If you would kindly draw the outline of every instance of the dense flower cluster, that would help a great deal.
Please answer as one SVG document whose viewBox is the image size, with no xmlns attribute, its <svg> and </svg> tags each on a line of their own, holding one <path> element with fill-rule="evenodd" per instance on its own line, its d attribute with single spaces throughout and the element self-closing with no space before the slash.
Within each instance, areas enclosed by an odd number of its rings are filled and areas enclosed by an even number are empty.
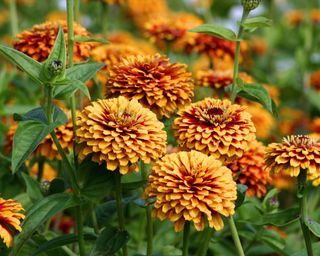
<svg viewBox="0 0 320 256">
<path fill-rule="evenodd" d="M 216 157 L 216 159 L 225 159 L 230 160 L 241 157 L 248 147 L 248 143 L 255 139 L 255 128 L 249 113 L 245 111 L 245 108 L 237 104 L 233 104 L 228 100 L 222 100 L 210 98 L 205 98 L 204 100 L 190 105 L 178 112 L 178 117 L 174 121 L 173 128 L 175 136 L 180 146 L 186 149 L 194 149 Z"/>
<path fill-rule="evenodd" d="M 149 179 L 149 184 L 145 191 L 146 198 L 155 198 L 153 214 L 161 220 L 168 219 L 174 223 L 174 227 L 177 232 L 182 230 L 186 221 L 192 221 L 198 231 L 204 229 L 206 220 L 208 220 L 209 226 L 217 230 L 221 230 L 224 225 L 221 215 L 228 217 L 234 214 L 236 194 L 236 184 L 233 180 L 231 171 L 227 168 L 222 166 L 221 162 L 212 157 L 196 151 L 182 152 L 169 154 L 165 156 L 160 160 L 156 162 L 152 169 Z"/>
<path fill-rule="evenodd" d="M 191 73 L 187 71 L 185 64 L 174 63 L 170 63 L 168 59 L 157 54 L 153 55 L 146 55 L 130 56 L 123 58 L 121 62 L 117 65 L 110 67 L 108 78 L 106 85 L 106 97 L 116 97 L 120 95 L 130 98 L 135 98 L 144 106 L 149 108 L 153 111 L 160 117 L 164 116 L 169 117 L 173 112 L 182 107 L 191 103 L 193 95 L 193 85 L 191 75 Z"/>
<path fill-rule="evenodd" d="M 136 99 L 129 100 L 122 96 L 118 98 L 100 100 L 93 102 L 80 113 L 78 113 L 77 126 L 77 137 L 79 145 L 79 156 L 80 160 L 84 159 L 87 155 L 92 155 L 92 160 L 100 164 L 105 162 L 108 170 L 112 171 L 119 169 L 121 174 L 127 173 L 131 164 L 137 163 L 140 159 L 148 164 L 152 160 L 156 160 L 164 154 L 166 150 L 166 141 L 167 137 L 165 131 L 163 131 L 164 125 L 159 121 L 154 113 L 148 109 L 143 107 Z"/>
</svg>

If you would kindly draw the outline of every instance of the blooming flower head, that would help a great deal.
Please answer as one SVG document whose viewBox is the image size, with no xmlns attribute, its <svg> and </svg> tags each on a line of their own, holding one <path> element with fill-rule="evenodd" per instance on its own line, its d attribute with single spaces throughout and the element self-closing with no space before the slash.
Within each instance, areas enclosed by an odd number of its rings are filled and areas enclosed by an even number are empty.
<svg viewBox="0 0 320 256">
<path fill-rule="evenodd" d="M 20 222 L 25 216 L 21 213 L 20 212 L 24 210 L 20 203 L 16 202 L 16 201 L 11 199 L 7 200 L 0 198 L 0 236 L 3 240 L 7 247 L 11 247 L 13 244 L 13 230 L 15 230 L 19 232 L 23 231 L 22 230 L 20 226 Z"/>
<path fill-rule="evenodd" d="M 201 70 L 196 73 L 195 84 L 197 86 L 209 86 L 215 89 L 223 88 L 233 83 L 233 70 L 213 70 L 209 69 L 211 70 Z"/>
<path fill-rule="evenodd" d="M 229 163 L 227 166 L 232 170 L 234 177 L 237 177 L 238 182 L 247 186 L 248 188 L 246 192 L 247 195 L 252 197 L 253 196 L 261 197 L 265 195 L 268 187 L 271 181 L 269 174 L 269 171 L 267 171 L 264 159 L 265 151 L 265 146 L 260 142 L 256 141 L 252 141 L 249 145 L 249 149 L 239 158 Z"/>
<path fill-rule="evenodd" d="M 162 122 L 158 121 L 156 115 L 148 109 L 143 107 L 136 99 L 130 100 L 122 96 L 119 97 L 110 99 L 99 100 L 86 107 L 77 117 L 77 137 L 79 145 L 79 156 L 80 160 L 91 154 L 92 160 L 101 164 L 106 161 L 108 171 L 113 171 L 119 168 L 120 174 L 126 174 L 129 170 L 129 165 L 137 163 L 140 159 L 147 163 L 160 157 L 166 152 L 166 132 L 162 130 L 164 126 Z"/>
<path fill-rule="evenodd" d="M 197 151 L 183 152 L 168 154 L 154 164 L 149 179 L 149 183 L 145 191 L 146 198 L 155 198 L 153 215 L 161 220 L 168 219 L 174 223 L 175 232 L 181 231 L 186 221 L 192 221 L 196 229 L 200 231 L 204 229 L 206 220 L 208 221 L 210 227 L 220 230 L 224 227 L 221 215 L 228 217 L 234 214 L 236 194 L 236 184 L 233 180 L 231 171 L 226 167 L 222 166 L 222 163 L 214 158 Z"/>
<path fill-rule="evenodd" d="M 203 23 L 203 21 L 195 15 L 187 13 L 170 13 L 169 15 L 160 17 L 156 19 L 152 18 L 144 24 L 145 35 L 150 38 L 154 42 L 161 43 L 174 41 L 180 38 L 185 35 L 186 31 L 190 29 Z"/>
<path fill-rule="evenodd" d="M 62 147 L 65 151 L 70 152 L 73 146 L 73 134 L 74 136 L 72 121 L 71 117 L 69 112 L 69 117 L 68 122 L 64 125 L 58 126 L 55 130 L 56 135 Z M 52 139 L 50 135 L 48 135 L 39 145 L 36 150 L 36 154 L 43 156 L 50 160 L 56 159 L 61 160 L 61 157 L 55 144 Z"/>
<path fill-rule="evenodd" d="M 135 98 L 144 106 L 149 108 L 157 114 L 160 119 L 163 116 L 170 117 L 171 114 L 178 109 L 188 104 L 190 104 L 193 96 L 193 86 L 191 73 L 187 71 L 185 64 L 174 63 L 170 63 L 168 59 L 158 54 L 153 55 L 147 55 L 129 56 L 125 58 L 117 65 L 110 67 L 109 74 L 106 86 L 106 97 L 116 97 L 120 95 L 130 98 Z"/>
<path fill-rule="evenodd" d="M 49 21 L 38 25 L 34 25 L 31 30 L 27 30 L 17 35 L 17 39 L 14 41 L 13 45 L 15 49 L 20 51 L 38 61 L 41 62 L 47 59 L 53 47 L 60 25 L 63 29 L 65 34 L 65 39 L 67 39 L 67 21 Z M 79 42 L 75 41 L 74 46 L 74 61 L 77 62 L 86 60 L 90 54 L 89 54 L 94 44 L 90 42 Z M 75 36 L 80 36 L 87 37 L 91 34 L 87 30 L 78 24 L 74 23 L 74 32 Z"/>
<path fill-rule="evenodd" d="M 205 98 L 204 100 L 194 103 L 179 111 L 178 116 L 174 121 L 173 126 L 174 134 L 180 146 L 186 149 L 194 149 L 213 156 L 217 159 L 226 160 L 232 160 L 242 156 L 244 151 L 246 151 L 248 147 L 248 143 L 255 139 L 255 128 L 249 113 L 245 111 L 245 107 L 236 104 L 232 104 L 229 100 L 222 100 L 210 98 Z"/>
<path fill-rule="evenodd" d="M 320 166 L 320 143 L 316 140 L 307 135 L 291 135 L 284 138 L 282 143 L 270 143 L 266 149 L 266 163 L 269 169 L 275 173 L 282 172 L 291 176 L 296 177 L 299 175 L 301 169 L 307 169 L 308 179 L 312 179 L 318 177 L 318 174 Z"/>
</svg>

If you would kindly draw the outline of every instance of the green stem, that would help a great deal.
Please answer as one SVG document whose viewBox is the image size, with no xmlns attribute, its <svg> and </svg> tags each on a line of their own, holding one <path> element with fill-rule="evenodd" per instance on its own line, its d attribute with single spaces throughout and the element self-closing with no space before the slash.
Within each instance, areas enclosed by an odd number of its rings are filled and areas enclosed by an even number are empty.
<svg viewBox="0 0 320 256">
<path fill-rule="evenodd" d="M 80 10 L 80 1 L 78 0 L 74 0 L 74 20 L 77 22 L 79 22 Z"/>
<path fill-rule="evenodd" d="M 74 30 L 73 26 L 74 20 L 74 11 L 73 13 L 74 8 L 73 4 L 73 0 L 66 0 L 67 6 L 67 14 L 68 38 L 68 50 L 67 48 L 68 54 L 68 67 L 72 67 L 73 65 L 73 59 L 74 41 Z"/>
<path fill-rule="evenodd" d="M 121 175 L 120 173 L 117 169 L 116 178 L 116 189 L 115 193 L 116 197 L 116 202 L 118 218 L 119 228 L 122 232 L 123 231 L 125 230 L 125 226 L 124 215 L 122 204 L 122 192 Z M 123 256 L 127 256 L 128 255 L 127 251 L 127 247 L 126 244 L 122 247 L 123 255 Z"/>
<path fill-rule="evenodd" d="M 39 181 L 39 183 L 42 179 L 44 168 L 45 159 L 42 157 L 41 156 L 38 162 L 38 166 L 37 181 Z"/>
<path fill-rule="evenodd" d="M 199 253 L 196 254 L 199 256 L 206 256 L 207 254 L 208 249 L 211 237 L 212 231 L 213 230 L 209 227 L 207 227 L 203 233 L 202 231 L 203 235 L 203 240 L 201 242 L 202 246 L 200 247 L 198 248 L 200 248 Z"/>
<path fill-rule="evenodd" d="M 18 18 L 16 4 L 16 0 L 10 0 L 9 3 L 10 17 L 10 21 L 12 37 L 16 37 L 16 34 L 17 36 L 19 30 L 18 27 Z"/>
<path fill-rule="evenodd" d="M 101 2 L 101 17 L 102 31 L 104 35 L 106 35 L 108 31 L 108 5 L 106 4 L 102 1 Z"/>
<path fill-rule="evenodd" d="M 238 32 L 237 37 L 236 48 L 235 52 L 234 65 L 233 76 L 233 80 L 231 92 L 231 95 L 235 95 L 234 94 L 237 88 L 237 82 L 239 71 L 239 64 L 240 50 L 242 35 L 243 31 L 243 27 L 242 25 L 249 14 L 249 11 L 243 9 L 242 17 L 240 23 Z"/>
<path fill-rule="evenodd" d="M 147 233 L 147 243 L 146 254 L 147 256 L 151 256 L 153 251 L 153 229 L 152 212 L 152 208 L 149 204 L 149 200 L 147 198 L 146 200 L 146 215 L 147 223 L 146 227 Z M 148 176 L 148 175 L 145 164 L 141 161 L 140 163 L 140 167 L 141 175 L 142 180 L 147 180 Z"/>
<path fill-rule="evenodd" d="M 307 219 L 308 215 L 307 210 L 307 197 L 305 188 L 307 175 L 306 170 L 300 170 L 300 173 L 298 177 L 298 196 L 300 203 L 300 223 L 304 238 L 308 256 L 313 256 L 313 252 L 311 239 L 311 235 L 309 229 L 306 224 Z"/>
<path fill-rule="evenodd" d="M 93 204 L 91 203 L 90 205 L 92 225 L 93 225 L 94 231 L 97 234 L 101 233 L 99 231 L 98 221 L 97 220 L 96 213 L 95 213 Z"/>
<path fill-rule="evenodd" d="M 51 124 L 53 120 L 52 119 L 53 98 L 53 87 L 49 84 L 47 85 L 46 86 L 47 102 L 46 114 L 49 126 Z"/>
<path fill-rule="evenodd" d="M 78 238 L 79 252 L 80 256 L 84 256 L 86 255 L 85 250 L 84 240 L 83 235 L 83 215 L 82 206 L 81 204 L 77 207 L 76 208 L 76 214 Z"/>
<path fill-rule="evenodd" d="M 183 247 L 182 256 L 188 256 L 189 241 L 190 231 L 190 221 L 188 221 L 184 224 L 183 237 Z"/>
<path fill-rule="evenodd" d="M 232 216 L 228 219 L 229 221 L 229 223 L 231 232 L 234 242 L 237 252 L 238 256 L 245 256 L 241 243 L 237 230 L 233 217 Z"/>
</svg>

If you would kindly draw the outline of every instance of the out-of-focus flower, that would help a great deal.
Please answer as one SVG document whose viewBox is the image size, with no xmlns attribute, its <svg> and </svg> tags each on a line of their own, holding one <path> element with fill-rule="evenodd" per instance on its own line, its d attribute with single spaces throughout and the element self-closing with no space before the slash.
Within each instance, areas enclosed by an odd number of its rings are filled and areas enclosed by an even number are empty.
<svg viewBox="0 0 320 256">
<path fill-rule="evenodd" d="M 52 49 L 60 26 L 63 28 L 65 34 L 66 44 L 67 42 L 67 21 L 49 21 L 38 25 L 34 25 L 31 30 L 27 30 L 17 35 L 17 39 L 13 43 L 14 48 L 20 51 L 38 61 L 41 62 L 47 59 Z M 94 44 L 90 42 L 79 42 L 75 41 L 74 46 L 74 61 L 77 62 L 86 60 L 90 56 L 90 52 Z M 75 36 L 80 36 L 87 37 L 91 34 L 83 27 L 75 23 L 74 24 L 74 32 Z"/>
<path fill-rule="evenodd" d="M 72 229 L 74 226 L 75 222 L 73 218 L 71 216 L 63 214 L 62 216 L 55 216 L 51 219 L 50 228 L 52 229 L 56 229 L 60 230 L 63 234 L 69 234 Z"/>
<path fill-rule="evenodd" d="M 18 125 L 16 122 L 12 124 L 9 129 L 6 135 L 4 150 L 5 154 L 8 155 L 11 153 L 13 144 L 13 138 L 15 133 L 18 126 Z"/>
<path fill-rule="evenodd" d="M 124 57 L 135 55 L 144 54 L 143 50 L 140 49 L 134 46 L 132 46 L 124 44 L 110 44 L 106 45 L 101 45 L 94 48 L 91 52 L 91 56 L 96 62 L 100 62 L 105 64 L 105 66 L 97 73 L 97 77 L 99 81 L 103 84 L 107 83 L 108 76 L 107 71 L 112 67 L 120 63 Z"/>
<path fill-rule="evenodd" d="M 205 98 L 204 100 L 190 105 L 178 112 L 178 117 L 174 120 L 173 127 L 174 133 L 177 140 L 181 147 L 189 150 L 194 149 L 209 155 L 213 155 L 216 159 L 226 160 L 230 160 L 230 161 L 242 156 L 244 152 L 248 149 L 248 144 L 255 139 L 255 128 L 249 113 L 245 111 L 245 107 L 236 104 L 232 104 L 229 100 L 222 100 L 210 98 Z"/>
<path fill-rule="evenodd" d="M 20 212 L 24 210 L 21 204 L 14 200 L 10 199 L 6 200 L 7 199 L 0 198 L 0 236 L 3 240 L 7 247 L 11 247 L 13 244 L 13 239 L 14 231 L 22 232 L 22 228 L 20 226 L 20 222 L 25 218 L 24 214 L 20 213 Z"/>
<path fill-rule="evenodd" d="M 46 163 L 44 163 L 43 168 L 42 180 L 45 181 L 51 181 L 57 177 L 57 172 L 50 164 Z M 37 177 L 39 170 L 39 165 L 37 164 L 35 164 L 31 167 L 30 172 L 30 176 L 35 177 Z"/>
<path fill-rule="evenodd" d="M 67 20 L 67 13 L 64 11 L 55 10 L 50 12 L 49 12 L 46 17 L 46 21 L 54 22 L 55 21 Z"/>
<path fill-rule="evenodd" d="M 283 135 L 296 133 L 295 132 L 295 131 L 304 129 L 306 128 L 308 123 L 309 123 L 308 119 L 303 111 L 296 109 L 285 107 L 280 109 L 280 115 L 279 122 L 278 120 L 277 124 L 279 127 L 279 129 Z"/>
<path fill-rule="evenodd" d="M 201 55 L 198 59 L 193 62 L 193 66 L 192 67 L 193 73 L 197 74 L 200 71 L 204 71 L 212 69 L 212 65 L 214 68 L 214 70 L 222 70 L 220 71 L 227 70 L 233 70 L 233 57 L 232 59 L 229 55 L 225 55 L 223 59 L 215 58 L 209 58 L 211 57 L 205 55 Z"/>
<path fill-rule="evenodd" d="M 106 97 L 116 97 L 120 95 L 130 98 L 136 98 L 144 106 L 149 108 L 157 114 L 160 119 L 163 116 L 170 117 L 171 114 L 178 109 L 186 105 L 190 104 L 193 96 L 193 86 L 191 74 L 187 69 L 185 64 L 175 63 L 170 63 L 168 59 L 158 54 L 153 55 L 147 55 L 129 56 L 125 58 L 117 65 L 110 67 L 106 88 Z"/>
<path fill-rule="evenodd" d="M 211 70 L 201 70 L 196 73 L 195 84 L 197 86 L 209 86 L 215 89 L 223 88 L 233 83 L 233 70 L 213 70 L 209 69 Z"/>
<path fill-rule="evenodd" d="M 310 86 L 312 86 L 315 90 L 320 91 L 320 70 L 316 70 L 318 71 L 313 71 L 315 72 L 311 73 L 310 78 Z"/>
<path fill-rule="evenodd" d="M 145 35 L 153 41 L 157 43 L 161 45 L 170 42 L 172 42 L 184 36 L 186 31 L 203 23 L 203 21 L 198 17 L 192 14 L 186 13 L 171 13 L 167 16 L 163 16 L 156 19 L 152 18 L 144 24 Z"/>
<path fill-rule="evenodd" d="M 131 45 L 134 44 L 135 40 L 131 34 L 129 32 L 125 31 L 115 31 L 107 34 L 107 39 L 110 43 L 115 44 L 127 44 Z"/>
<path fill-rule="evenodd" d="M 127 0 L 127 7 L 129 15 L 130 16 L 132 17 L 133 21 L 135 24 L 139 29 L 143 30 L 145 22 L 146 22 L 151 19 L 156 19 L 160 17 L 162 17 L 168 14 L 169 13 L 169 9 L 166 0 Z"/>
<path fill-rule="evenodd" d="M 253 37 L 249 42 L 249 49 L 259 56 L 266 54 L 268 47 L 267 43 L 265 39 L 261 37 Z"/>
<path fill-rule="evenodd" d="M 271 175 L 271 182 L 274 187 L 280 190 L 291 190 L 295 188 L 296 178 L 291 176 L 290 175 L 283 172 L 279 172 Z"/>
<path fill-rule="evenodd" d="M 62 147 L 65 151 L 70 152 L 73 146 L 73 134 L 74 136 L 72 121 L 70 116 L 68 122 L 64 125 L 55 128 L 55 132 L 58 139 Z M 48 135 L 44 140 L 44 141 L 40 143 L 36 150 L 36 154 L 43 156 L 50 160 L 55 159 L 61 160 L 61 157 L 50 135 Z"/>
<path fill-rule="evenodd" d="M 148 109 L 143 107 L 137 100 L 133 99 L 131 101 L 121 95 L 119 98 L 106 99 L 97 101 L 88 106 L 80 113 L 78 113 L 77 126 L 77 137 L 79 144 L 79 159 L 81 160 L 91 154 L 92 160 L 101 164 L 105 161 L 108 170 L 113 171 L 119 168 L 120 174 L 126 174 L 129 170 L 130 165 L 137 163 L 140 159 L 148 164 L 152 160 L 156 160 L 164 154 L 166 150 L 166 132 L 162 130 L 164 126 L 162 122 L 158 121 L 156 115 Z"/>
<path fill-rule="evenodd" d="M 292 135 L 284 138 L 282 143 L 270 143 L 266 149 L 266 163 L 269 169 L 275 173 L 282 172 L 291 176 L 297 177 L 302 169 L 307 169 L 308 179 L 312 180 L 319 177 L 320 159 L 320 143 L 314 139 L 307 135 Z"/>
<path fill-rule="evenodd" d="M 259 104 L 255 104 L 251 103 L 253 104 L 248 105 L 247 111 L 252 115 L 252 120 L 256 128 L 256 136 L 259 138 L 264 139 L 268 138 L 271 133 L 273 126 L 274 128 L 275 122 L 272 115 L 272 114 L 265 109 Z"/>
<path fill-rule="evenodd" d="M 3 9 L 1 10 L 0 11 L 0 27 L 6 23 L 7 22 L 8 22 L 9 15 L 9 11 L 7 9 Z"/>
<path fill-rule="evenodd" d="M 269 171 L 267 171 L 264 159 L 265 151 L 265 146 L 261 142 L 255 141 L 249 142 L 249 149 L 239 158 L 233 161 L 226 166 L 233 171 L 233 176 L 238 178 L 236 179 L 242 184 L 246 185 L 248 188 L 246 192 L 247 195 L 252 197 L 253 196 L 261 197 L 265 195 L 268 187 L 271 181 L 269 174 Z"/>
<path fill-rule="evenodd" d="M 292 10 L 288 12 L 287 13 L 285 17 L 286 17 L 286 21 L 287 21 L 289 25 L 293 26 L 297 26 L 304 22 L 305 20 L 305 13 L 301 10 Z M 311 19 L 314 24 L 316 24 L 320 23 L 320 9 L 312 9 L 311 12 Z"/>
<path fill-rule="evenodd" d="M 204 229 L 206 220 L 208 220 L 209 226 L 217 230 L 221 230 L 224 225 L 221 215 L 228 217 L 234 214 L 235 201 L 236 197 L 236 184 L 233 180 L 231 171 L 226 167 L 222 166 L 222 163 L 214 158 L 197 151 L 183 152 L 169 154 L 165 156 L 160 160 L 156 162 L 152 169 L 149 179 L 149 183 L 145 191 L 145 196 L 149 198 L 155 198 L 153 214 L 161 220 L 168 219 L 174 223 L 175 232 L 178 232 L 182 230 L 186 221 L 192 221 L 196 229 L 200 231 Z"/>
<path fill-rule="evenodd" d="M 314 118 L 311 122 L 309 126 L 310 131 L 312 132 L 320 135 L 320 117 L 315 117 L 317 118 Z"/>
</svg>

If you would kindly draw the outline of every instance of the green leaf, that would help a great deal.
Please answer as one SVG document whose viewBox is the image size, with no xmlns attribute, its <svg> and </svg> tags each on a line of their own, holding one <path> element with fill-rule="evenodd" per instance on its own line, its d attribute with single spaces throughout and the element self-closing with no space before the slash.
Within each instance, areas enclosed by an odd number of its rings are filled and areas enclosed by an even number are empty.
<svg viewBox="0 0 320 256">
<path fill-rule="evenodd" d="M 248 29 L 252 29 L 264 27 L 270 27 L 272 24 L 272 20 L 269 19 L 265 17 L 259 16 L 258 17 L 248 18 L 246 19 L 242 25 L 244 28 Z"/>
<path fill-rule="evenodd" d="M 65 73 L 66 67 L 66 44 L 62 27 L 60 25 L 59 29 L 55 42 L 55 43 L 50 53 L 50 54 L 44 63 L 43 66 L 42 76 L 46 78 L 48 80 L 52 80 L 52 74 L 47 70 L 52 61 L 59 60 L 62 62 L 62 69 L 61 74 L 55 80 L 59 80 L 63 78 Z"/>
<path fill-rule="evenodd" d="M 254 84 L 246 84 L 243 86 L 238 86 L 234 96 L 233 94 L 232 97 L 234 99 L 236 95 L 248 99 L 252 101 L 258 102 L 263 105 L 263 107 L 267 109 L 270 113 L 275 113 L 276 110 L 274 108 L 275 105 L 272 100 L 268 92 L 262 85 L 257 83 L 252 83 Z"/>
<path fill-rule="evenodd" d="M 37 250 L 33 252 L 32 256 L 35 256 L 40 254 L 40 253 L 48 251 L 54 249 L 70 244 L 77 243 L 78 241 L 78 235 L 74 234 L 68 234 L 64 235 L 61 235 L 50 240 L 41 244 L 37 249 Z M 96 235 L 92 234 L 84 234 L 84 240 L 96 240 Z"/>
<path fill-rule="evenodd" d="M 306 97 L 307 95 L 308 100 L 311 104 L 314 107 L 318 110 L 320 110 L 320 94 L 316 91 L 312 89 L 308 89 L 306 92 Z"/>
<path fill-rule="evenodd" d="M 279 211 L 275 213 L 268 213 L 263 215 L 262 222 L 261 224 L 264 225 L 270 224 L 271 225 L 279 226 L 283 226 L 293 222 L 300 218 L 300 212 L 299 208 L 289 208 L 291 209 L 287 209 Z"/>
<path fill-rule="evenodd" d="M 57 127 L 67 122 L 67 118 L 63 112 L 59 108 L 55 107 L 54 108 L 53 123 L 48 127 L 47 122 L 44 112 L 42 108 L 39 108 L 32 110 L 24 115 L 18 117 L 22 120 L 19 124 L 14 136 L 13 140 L 12 161 L 12 165 L 11 167 L 13 172 L 16 172 L 19 168 L 30 155 L 43 140 L 49 134 Z"/>
<path fill-rule="evenodd" d="M 43 198 L 40 187 L 38 182 L 27 174 L 26 173 L 22 173 L 22 176 L 24 180 L 26 185 L 27 191 L 26 191 L 28 195 L 33 202 L 35 202 L 42 198 Z"/>
<path fill-rule="evenodd" d="M 319 238 L 320 238 L 320 224 L 314 220 L 310 218 L 307 218 L 307 219 L 305 223 L 309 229 L 313 234 Z"/>
<path fill-rule="evenodd" d="M 129 235 L 127 231 L 118 230 L 117 228 L 111 227 L 106 227 L 99 236 L 93 249 L 90 254 L 90 256 L 109 256 L 114 254 L 118 251 L 127 243 L 129 239 Z"/>
<path fill-rule="evenodd" d="M 147 181 L 148 180 L 140 180 L 142 181 L 138 181 L 132 182 L 122 183 L 122 187 L 124 191 L 130 190 L 134 190 L 139 188 L 143 188 Z"/>
<path fill-rule="evenodd" d="M 42 66 L 40 63 L 26 55 L 12 48 L 1 45 L 0 46 L 0 53 L 8 60 L 15 65 L 16 65 L 26 73 L 27 75 L 38 83 L 42 85 L 43 81 L 41 78 Z"/>
<path fill-rule="evenodd" d="M 21 249 L 24 244 L 40 226 L 47 220 L 59 212 L 63 211 L 65 209 L 78 205 L 79 203 L 73 196 L 72 194 L 61 193 L 57 194 L 51 195 L 40 200 L 33 205 L 27 212 L 26 217 L 23 223 L 22 227 L 23 231 L 16 236 L 14 240 L 14 248 L 13 246 L 10 256 L 18 256 Z"/>
<path fill-rule="evenodd" d="M 232 41 L 236 41 L 238 40 L 236 35 L 235 32 L 227 28 L 225 28 L 221 26 L 210 24 L 202 24 L 202 25 L 195 27 L 188 31 L 192 32 L 203 33 L 211 35 L 227 40 Z"/>
<path fill-rule="evenodd" d="M 104 65 L 105 64 L 97 63 L 83 63 L 75 65 L 74 66 L 67 69 L 66 71 L 66 75 L 67 79 L 72 80 L 79 80 L 84 83 L 93 77 L 97 71 L 101 69 Z"/>
<path fill-rule="evenodd" d="M 237 208 L 242 205 L 243 201 L 244 203 L 246 191 L 248 187 L 245 185 L 241 184 L 237 184 L 237 198 L 235 203 L 236 207 Z"/>
<path fill-rule="evenodd" d="M 108 44 L 110 42 L 103 38 L 95 38 L 82 36 L 76 35 L 78 36 L 75 36 L 74 40 L 77 42 L 96 42 L 104 44 Z"/>
<path fill-rule="evenodd" d="M 257 238 L 258 241 L 261 241 L 267 244 L 274 249 L 278 251 L 282 251 L 285 247 L 286 242 L 285 239 L 280 236 L 276 231 L 272 230 L 264 229 L 258 233 Z"/>
<path fill-rule="evenodd" d="M 273 197 L 274 198 L 278 195 L 279 191 L 277 188 L 274 188 L 270 190 L 264 198 L 261 205 L 262 209 L 266 210 L 265 211 L 269 210 L 270 206 L 270 199 L 271 201 Z"/>
<path fill-rule="evenodd" d="M 56 83 L 55 85 L 59 85 L 54 87 L 54 97 L 58 99 L 62 99 L 66 97 L 70 97 L 76 90 L 80 89 L 83 93 L 85 95 L 90 99 L 90 93 L 87 87 L 84 83 L 79 80 L 69 80 L 65 79 L 65 80 L 59 82 L 59 84 Z"/>
</svg>

